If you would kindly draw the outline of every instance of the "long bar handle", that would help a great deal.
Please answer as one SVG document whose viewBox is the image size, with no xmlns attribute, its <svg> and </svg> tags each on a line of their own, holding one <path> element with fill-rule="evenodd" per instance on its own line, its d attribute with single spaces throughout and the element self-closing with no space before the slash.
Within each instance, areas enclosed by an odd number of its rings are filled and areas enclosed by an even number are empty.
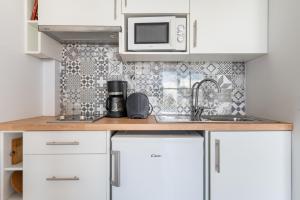
<svg viewBox="0 0 300 200">
<path fill-rule="evenodd" d="M 53 141 L 51 142 L 47 142 L 46 145 L 51 146 L 56 146 L 63 145 L 61 146 L 68 145 L 75 145 L 73 146 L 81 144 L 77 141 L 69 142 L 57 142 Z"/>
<path fill-rule="evenodd" d="M 193 33 L 194 34 L 193 39 L 194 39 L 193 46 L 195 49 L 197 46 L 197 33 L 198 29 L 197 31 L 198 26 L 197 28 L 198 24 L 197 20 L 195 20 L 193 26 L 194 26 Z"/>
<path fill-rule="evenodd" d="M 125 7 L 127 7 L 127 0 L 123 0 L 125 1 Z"/>
<path fill-rule="evenodd" d="M 59 177 L 53 176 L 45 179 L 48 181 L 79 181 L 80 179 L 80 178 L 76 176 L 72 177 Z"/>
<path fill-rule="evenodd" d="M 114 0 L 114 20 L 118 19 L 117 18 L 117 0 Z"/>
<path fill-rule="evenodd" d="M 112 170 L 112 178 L 111 182 L 112 186 L 119 187 L 120 187 L 120 151 L 112 151 L 112 165 L 113 163 Z"/>
<path fill-rule="evenodd" d="M 218 173 L 220 173 L 220 166 L 221 168 L 220 163 L 220 140 L 216 139 L 218 140 L 215 140 L 215 171 Z"/>
</svg>

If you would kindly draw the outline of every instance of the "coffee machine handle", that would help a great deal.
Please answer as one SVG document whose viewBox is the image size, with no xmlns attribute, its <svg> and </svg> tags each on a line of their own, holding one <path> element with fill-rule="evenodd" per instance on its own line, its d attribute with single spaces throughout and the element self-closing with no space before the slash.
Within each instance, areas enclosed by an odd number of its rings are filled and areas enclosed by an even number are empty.
<svg viewBox="0 0 300 200">
<path fill-rule="evenodd" d="M 110 104 L 109 98 L 107 98 L 106 103 L 106 110 L 108 111 L 110 108 L 111 107 Z"/>
<path fill-rule="evenodd" d="M 123 83 L 123 98 L 126 102 L 127 98 L 127 82 L 125 81 L 123 81 L 122 85 Z"/>
<path fill-rule="evenodd" d="M 150 116 L 151 115 L 153 111 L 153 107 L 151 103 L 149 103 L 149 111 L 148 116 Z"/>
</svg>

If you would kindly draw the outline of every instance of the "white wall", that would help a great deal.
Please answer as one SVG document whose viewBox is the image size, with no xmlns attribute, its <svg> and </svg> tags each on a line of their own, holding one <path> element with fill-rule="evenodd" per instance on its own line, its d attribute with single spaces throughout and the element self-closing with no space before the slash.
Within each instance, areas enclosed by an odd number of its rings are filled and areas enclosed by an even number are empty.
<svg viewBox="0 0 300 200">
<path fill-rule="evenodd" d="M 0 121 L 6 121 L 41 115 L 42 113 L 42 62 L 38 59 L 34 58 L 30 56 L 24 55 L 24 0 L 10 0 L 8 1 L 0 0 L 0 22 L 1 26 L 0 35 Z"/>
<path fill-rule="evenodd" d="M 285 121 L 293 122 L 295 125 L 293 136 L 293 200 L 300 200 L 300 112 L 300 26 L 300 11 L 299 13 L 300 4 L 300 0 L 270 0 L 270 28 L 269 32 L 270 38 L 269 43 L 270 51 L 269 55 L 246 64 L 247 88 L 247 113 L 258 116 Z"/>
<path fill-rule="evenodd" d="M 59 87 L 60 79 L 59 81 L 60 75 L 59 77 L 60 69 L 60 63 L 54 60 L 44 60 L 43 65 L 43 115 L 46 116 L 55 116 L 59 114 L 60 107 L 59 106 L 59 94 L 60 96 L 59 89 L 60 85 Z"/>
</svg>

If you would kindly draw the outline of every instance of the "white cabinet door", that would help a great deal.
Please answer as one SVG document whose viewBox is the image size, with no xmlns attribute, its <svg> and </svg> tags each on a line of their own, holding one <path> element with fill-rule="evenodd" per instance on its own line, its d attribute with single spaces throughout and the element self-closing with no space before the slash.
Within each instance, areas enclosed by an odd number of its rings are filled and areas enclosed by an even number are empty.
<svg viewBox="0 0 300 200">
<path fill-rule="evenodd" d="M 211 200 L 291 200 L 291 132 L 280 132 L 211 132 L 211 161 L 210 165 L 211 167 L 210 182 Z"/>
<path fill-rule="evenodd" d="M 108 26 L 120 26 L 121 22 L 121 0 L 39 0 L 39 25 L 85 25 Z"/>
<path fill-rule="evenodd" d="M 76 131 L 68 131 L 52 132 L 46 131 L 44 132 L 40 131 L 38 132 L 28 132 L 24 133 L 24 143 L 23 152 L 25 155 L 32 154 L 92 154 L 107 153 L 107 138 L 106 131 L 82 131 L 84 132 Z"/>
<path fill-rule="evenodd" d="M 225 54 L 248 53 L 267 53 L 268 23 L 268 0 L 190 0 L 190 36 L 191 40 L 190 49 L 191 53 L 200 54 Z"/>
<path fill-rule="evenodd" d="M 107 188 L 109 178 L 108 163 L 108 155 L 89 155 L 24 155 L 24 176 L 24 195 L 23 193 L 24 200 L 99 200 L 106 200 L 109 195 Z"/>
<path fill-rule="evenodd" d="M 189 13 L 189 1 L 187 0 L 123 0 L 123 10 L 122 8 L 123 13 L 140 13 L 144 14 L 151 13 L 155 13 L 159 14 L 160 13 Z"/>
</svg>

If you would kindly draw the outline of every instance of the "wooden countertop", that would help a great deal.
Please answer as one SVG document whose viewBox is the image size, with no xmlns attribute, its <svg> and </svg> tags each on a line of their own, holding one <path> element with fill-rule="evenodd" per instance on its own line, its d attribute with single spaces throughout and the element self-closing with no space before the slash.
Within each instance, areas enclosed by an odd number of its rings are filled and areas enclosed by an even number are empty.
<svg viewBox="0 0 300 200">
<path fill-rule="evenodd" d="M 55 117 L 38 117 L 14 121 L 2 123 L 0 123 L 0 131 L 101 131 L 108 130 L 106 131 L 127 130 L 195 130 L 218 131 L 275 131 L 273 130 L 282 131 L 288 131 L 293 129 L 293 125 L 291 123 L 277 122 L 222 122 L 217 123 L 215 122 L 185 123 L 157 123 L 154 116 L 151 116 L 147 119 L 110 118 L 104 118 L 97 121 L 93 123 L 47 123 L 50 121 L 54 121 Z"/>
</svg>

